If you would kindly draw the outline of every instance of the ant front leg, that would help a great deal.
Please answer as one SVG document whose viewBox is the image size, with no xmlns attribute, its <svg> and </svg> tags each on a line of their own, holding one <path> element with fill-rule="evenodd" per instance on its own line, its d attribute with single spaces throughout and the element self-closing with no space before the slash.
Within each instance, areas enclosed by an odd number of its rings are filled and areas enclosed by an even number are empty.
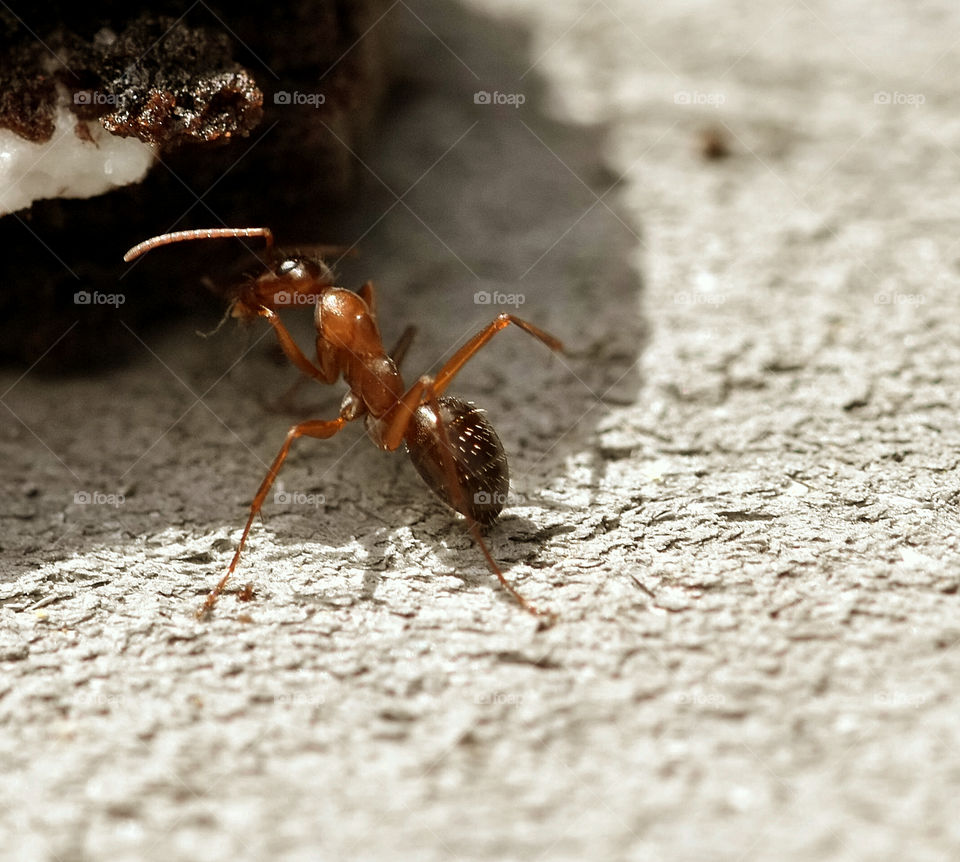
<svg viewBox="0 0 960 862">
<path fill-rule="evenodd" d="M 333 383 L 339 375 L 335 372 L 332 376 L 314 365 L 301 350 L 277 314 L 264 306 L 260 306 L 255 313 L 268 320 L 276 334 L 281 348 L 288 359 L 305 375 L 325 384 Z"/>
<path fill-rule="evenodd" d="M 197 613 L 197 619 L 204 619 L 208 617 L 238 564 L 255 516 L 261 510 L 263 503 L 281 468 L 288 454 L 293 441 L 299 437 L 306 436 L 324 439 L 332 437 L 346 424 L 347 420 L 341 416 L 334 420 L 314 420 L 296 424 L 289 429 L 285 442 L 276 456 L 251 505 L 250 513 L 234 556 L 226 573 L 207 597 L 203 605 Z"/>
<path fill-rule="evenodd" d="M 275 400 L 265 402 L 267 408 L 276 412 L 294 412 L 292 396 L 308 378 L 316 380 L 321 383 L 328 384 L 335 381 L 337 374 L 328 373 L 311 362 L 299 347 L 277 313 L 263 306 L 258 306 L 253 313 L 266 319 L 274 329 L 280 347 L 287 358 L 304 376 L 298 377 L 285 393 Z"/>
</svg>

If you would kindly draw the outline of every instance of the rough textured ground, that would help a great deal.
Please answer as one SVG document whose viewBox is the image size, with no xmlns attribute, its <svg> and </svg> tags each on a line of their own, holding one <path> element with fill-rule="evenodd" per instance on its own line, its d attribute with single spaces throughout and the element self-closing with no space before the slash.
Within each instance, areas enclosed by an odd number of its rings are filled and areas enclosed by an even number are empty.
<svg viewBox="0 0 960 862">
<path fill-rule="evenodd" d="M 389 14 L 414 55 L 407 94 L 368 160 L 370 180 L 352 230 L 365 251 L 344 279 L 377 278 L 388 342 L 412 319 L 421 325 L 410 374 L 428 368 L 491 315 L 476 292 L 524 293 L 521 313 L 561 334 L 572 350 L 560 360 L 518 332 L 503 333 L 464 373 L 456 391 L 486 405 L 513 459 L 515 501 L 489 542 L 527 596 L 560 612 L 560 623 L 543 631 L 504 596 L 460 527 L 429 497 L 405 459 L 375 452 L 355 428 L 328 442 L 304 441 L 283 473 L 288 502 L 269 504 L 240 571 L 257 589 L 249 605 L 229 594 L 213 622 L 199 625 L 190 614 L 226 562 L 252 492 L 291 418 L 264 407 L 294 376 L 271 360 L 262 331 L 197 340 L 189 326 L 144 344 L 140 363 L 108 378 L 62 381 L 7 371 L 1 384 L 4 498 L 0 598 L 0 831 L 4 856 L 28 859 L 638 859 L 949 859 L 960 853 L 958 694 L 958 392 L 956 187 L 960 133 L 954 109 L 958 12 L 949 4 L 699 3 L 663 9 L 621 0 L 555 4 L 479 1 L 468 11 L 400 3 Z M 334 414 L 341 393 L 304 386 L 296 397 L 322 417 Z M 712 126 L 728 139 L 729 158 L 704 160 L 697 137 Z M 522 107 L 473 104 L 477 90 L 527 96 Z M 75 493 L 101 494 L 101 503 L 75 504 Z"/>
</svg>

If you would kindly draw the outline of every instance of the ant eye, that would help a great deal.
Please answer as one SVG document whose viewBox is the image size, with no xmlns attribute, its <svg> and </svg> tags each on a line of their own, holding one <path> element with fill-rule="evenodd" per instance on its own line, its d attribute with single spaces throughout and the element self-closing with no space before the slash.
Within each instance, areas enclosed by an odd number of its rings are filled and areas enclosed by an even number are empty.
<svg viewBox="0 0 960 862">
<path fill-rule="evenodd" d="M 281 262 L 277 268 L 277 274 L 285 276 L 302 277 L 306 272 L 303 260 L 296 258 L 286 258 Z"/>
<path fill-rule="evenodd" d="M 322 264 L 317 261 L 306 257 L 294 256 L 283 259 L 275 269 L 276 275 L 295 280 L 319 280 L 328 275 L 328 269 Z"/>
</svg>

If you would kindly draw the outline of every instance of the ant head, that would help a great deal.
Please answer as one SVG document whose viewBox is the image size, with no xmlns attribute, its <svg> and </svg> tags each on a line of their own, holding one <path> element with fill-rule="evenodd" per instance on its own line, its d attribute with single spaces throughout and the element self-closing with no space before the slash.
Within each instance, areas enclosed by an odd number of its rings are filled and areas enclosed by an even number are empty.
<svg viewBox="0 0 960 862">
<path fill-rule="evenodd" d="M 333 283 L 333 273 L 329 266 L 319 258 L 295 254 L 293 255 L 280 255 L 271 268 L 271 273 L 278 278 L 291 282 Z"/>
</svg>

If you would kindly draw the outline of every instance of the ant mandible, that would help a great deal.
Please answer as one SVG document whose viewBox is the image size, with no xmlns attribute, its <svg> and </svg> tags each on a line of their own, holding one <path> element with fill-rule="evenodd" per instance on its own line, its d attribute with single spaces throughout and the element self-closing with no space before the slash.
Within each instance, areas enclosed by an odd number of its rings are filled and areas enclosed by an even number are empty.
<svg viewBox="0 0 960 862">
<path fill-rule="evenodd" d="M 331 438 L 349 422 L 363 417 L 369 437 L 377 447 L 392 452 L 404 444 L 416 470 L 437 496 L 466 519 L 469 529 L 493 573 L 522 607 L 534 615 L 551 618 L 555 615 L 536 608 L 507 581 L 485 544 L 479 527 L 492 525 L 501 512 L 509 487 L 509 470 L 503 446 L 483 411 L 470 403 L 443 394 L 465 363 L 498 332 L 512 323 L 557 352 L 564 350 L 561 341 L 512 314 L 502 313 L 461 347 L 433 377 L 423 375 L 407 390 L 398 369 L 414 333 L 408 328 L 390 355 L 385 351 L 378 328 L 374 285 L 368 280 L 357 293 L 335 286 L 333 273 L 320 256 L 285 254 L 276 249 L 269 227 L 189 230 L 163 234 L 141 242 L 123 256 L 129 262 L 155 247 L 188 240 L 257 237 L 265 239 L 265 270 L 238 285 L 228 314 L 243 319 L 265 318 L 273 328 L 285 355 L 303 374 L 330 385 L 342 375 L 349 388 L 336 419 L 303 421 L 293 425 L 254 497 L 243 533 L 228 570 L 208 595 L 196 616 L 206 619 L 238 565 L 250 528 L 297 437 Z M 276 313 L 277 307 L 308 302 L 315 303 L 317 364 L 304 355 Z"/>
</svg>

